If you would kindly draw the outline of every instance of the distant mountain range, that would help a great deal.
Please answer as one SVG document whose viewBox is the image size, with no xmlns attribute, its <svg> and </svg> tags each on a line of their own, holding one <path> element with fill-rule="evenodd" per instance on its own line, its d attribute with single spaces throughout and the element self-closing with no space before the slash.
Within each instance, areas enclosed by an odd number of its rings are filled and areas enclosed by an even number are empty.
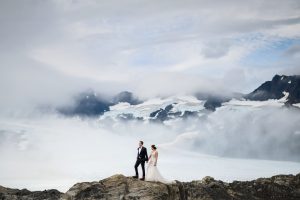
<svg viewBox="0 0 300 200">
<path fill-rule="evenodd" d="M 130 119 L 156 121 L 163 121 L 176 118 L 186 118 L 192 116 L 201 116 L 201 113 L 212 112 L 223 105 L 224 103 L 233 101 L 238 104 L 253 104 L 259 102 L 275 101 L 283 106 L 291 106 L 300 107 L 300 76 L 298 75 L 291 76 L 279 75 L 275 75 L 271 81 L 267 81 L 252 92 L 248 94 L 235 93 L 229 96 L 207 94 L 201 93 L 197 93 L 193 95 L 185 96 L 173 96 L 166 98 L 156 98 L 143 101 L 130 92 L 124 91 L 111 98 L 104 98 L 96 93 L 92 90 L 85 91 L 75 97 L 75 105 L 66 107 L 57 108 L 58 112 L 65 115 L 70 116 L 76 115 L 86 117 L 110 117 L 127 120 Z M 264 105 L 268 105 L 268 103 L 264 103 Z"/>
</svg>

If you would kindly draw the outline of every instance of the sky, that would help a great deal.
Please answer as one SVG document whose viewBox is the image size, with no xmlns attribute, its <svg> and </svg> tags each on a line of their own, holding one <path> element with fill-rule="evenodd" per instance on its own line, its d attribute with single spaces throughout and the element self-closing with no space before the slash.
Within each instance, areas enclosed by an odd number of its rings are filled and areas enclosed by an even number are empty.
<svg viewBox="0 0 300 200">
<path fill-rule="evenodd" d="M 161 95 L 183 94 L 204 91 L 223 93 L 227 91 L 249 93 L 265 81 L 269 80 L 276 74 L 300 74 L 300 1 L 296 0 L 258 0 L 244 1 L 232 0 L 226 1 L 184 0 L 121 0 L 99 1 L 89 0 L 84 1 L 74 0 L 27 0 L 23 1 L 9 0 L 1 0 L 0 5 L 0 108 L 11 107 L 20 108 L 41 103 L 59 104 L 68 102 L 72 94 L 91 88 L 104 94 L 114 94 L 124 90 L 132 91 L 139 96 L 145 98 Z"/>
</svg>

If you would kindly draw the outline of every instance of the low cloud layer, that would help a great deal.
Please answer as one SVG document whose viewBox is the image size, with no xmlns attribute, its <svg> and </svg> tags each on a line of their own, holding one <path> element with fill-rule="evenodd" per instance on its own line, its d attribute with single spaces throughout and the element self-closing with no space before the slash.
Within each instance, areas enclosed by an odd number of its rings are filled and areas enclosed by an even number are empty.
<svg viewBox="0 0 300 200">
<path fill-rule="evenodd" d="M 263 109 L 259 108 L 225 106 L 210 114 L 199 118 L 191 118 L 182 122 L 175 121 L 168 126 L 155 123 L 145 123 L 132 121 L 126 122 L 116 122 L 104 120 L 69 118 L 52 114 L 36 114 L 30 117 L 0 118 L 0 125 L 0 174 L 1 184 L 5 186 L 34 189 L 57 188 L 64 191 L 75 183 L 81 181 L 94 181 L 117 173 L 121 173 L 129 176 L 134 173 L 133 167 L 136 156 L 136 149 L 138 141 L 143 140 L 150 152 L 150 144 L 157 144 L 159 152 L 159 167 L 165 177 L 184 181 L 200 179 L 208 175 L 225 181 L 242 180 L 249 180 L 255 178 L 269 176 L 280 173 L 298 173 L 300 169 L 299 156 L 300 127 L 299 122 L 299 109 L 270 107 Z"/>
</svg>

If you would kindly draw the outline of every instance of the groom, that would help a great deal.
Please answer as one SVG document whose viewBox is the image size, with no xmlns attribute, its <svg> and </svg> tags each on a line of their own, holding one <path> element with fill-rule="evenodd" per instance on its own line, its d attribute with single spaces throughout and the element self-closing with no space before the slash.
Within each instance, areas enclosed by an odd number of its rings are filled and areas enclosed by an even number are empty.
<svg viewBox="0 0 300 200">
<path fill-rule="evenodd" d="M 139 179 L 141 180 L 145 180 L 145 162 L 148 161 L 148 157 L 147 150 L 143 145 L 143 141 L 140 141 L 139 144 L 139 148 L 137 149 L 138 151 L 137 155 L 137 159 L 134 167 L 135 167 L 136 176 L 135 174 L 134 178 L 138 178 L 139 177 L 138 172 L 138 167 L 141 163 L 143 174 L 143 178 Z"/>
</svg>

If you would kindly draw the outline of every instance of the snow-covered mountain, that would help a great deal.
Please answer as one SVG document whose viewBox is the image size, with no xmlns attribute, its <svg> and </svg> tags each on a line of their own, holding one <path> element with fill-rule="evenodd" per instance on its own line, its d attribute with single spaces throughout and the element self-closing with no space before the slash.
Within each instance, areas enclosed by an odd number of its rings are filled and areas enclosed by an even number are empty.
<svg viewBox="0 0 300 200">
<path fill-rule="evenodd" d="M 156 98 L 148 100 L 136 105 L 132 105 L 127 102 L 120 102 L 117 104 L 110 107 L 109 111 L 105 112 L 100 118 L 101 119 L 110 118 L 114 120 L 123 119 L 133 119 L 149 121 L 163 121 L 180 118 L 186 118 L 190 116 L 202 116 L 203 112 L 207 112 L 204 106 L 205 102 L 206 101 L 200 100 L 193 96 L 174 96 L 166 98 Z"/>
<path fill-rule="evenodd" d="M 252 92 L 245 95 L 238 93 L 228 96 L 205 94 L 198 93 L 198 94 L 182 96 L 158 97 L 142 101 L 130 92 L 126 91 L 122 92 L 111 98 L 103 98 L 93 91 L 91 90 L 82 93 L 75 97 L 75 105 L 68 107 L 57 108 L 59 112 L 65 115 L 74 115 L 94 117 L 98 117 L 101 119 L 124 120 L 139 120 L 155 122 L 162 122 L 170 120 L 184 119 L 190 117 L 200 117 L 206 114 L 214 111 L 220 107 L 229 106 L 234 107 L 238 106 L 258 108 L 273 106 L 279 107 L 289 105 L 296 107 L 300 107 L 300 76 L 295 76 L 275 75 L 272 80 L 264 83 Z"/>
</svg>

